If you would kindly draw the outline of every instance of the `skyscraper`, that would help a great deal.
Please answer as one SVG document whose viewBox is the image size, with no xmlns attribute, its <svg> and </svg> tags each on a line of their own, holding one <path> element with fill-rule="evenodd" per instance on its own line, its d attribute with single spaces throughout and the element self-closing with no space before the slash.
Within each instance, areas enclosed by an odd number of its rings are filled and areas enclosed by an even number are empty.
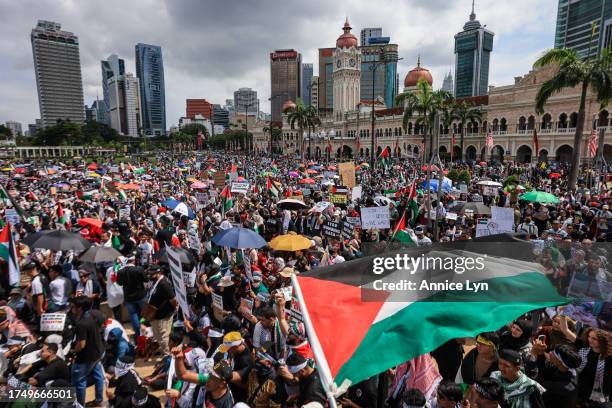
<svg viewBox="0 0 612 408">
<path fill-rule="evenodd" d="M 311 97 L 310 86 L 313 75 L 313 63 L 302 63 L 302 98 L 305 106 L 309 106 L 311 103 Z"/>
<path fill-rule="evenodd" d="M 135 48 L 136 74 L 140 82 L 140 92 L 142 116 L 142 125 L 145 135 L 165 135 L 166 131 L 165 90 L 164 71 L 163 64 L 162 51 L 160 46 L 138 43 Z"/>
<path fill-rule="evenodd" d="M 81 124 L 85 121 L 85 116 L 78 36 L 70 32 L 62 31 L 59 23 L 43 20 L 39 20 L 36 27 L 31 31 L 31 39 L 41 118 L 44 127 L 55 125 L 58 120 L 68 120 Z"/>
<path fill-rule="evenodd" d="M 488 83 L 490 54 L 493 48 L 493 39 L 494 33 L 482 26 L 476 18 L 474 10 L 474 3 L 472 3 L 472 11 L 469 17 L 469 21 L 464 24 L 463 31 L 455 34 L 455 97 L 458 98 L 485 95 L 488 90 Z"/>
<path fill-rule="evenodd" d="M 213 104 L 213 125 L 220 125 L 225 129 L 229 129 L 229 112 L 218 104 Z"/>
<path fill-rule="evenodd" d="M 140 101 L 141 101 L 140 92 L 139 79 L 129 73 L 125 75 L 114 76 L 109 79 L 109 110 L 110 126 L 121 134 L 132 137 L 136 137 L 140 135 L 140 131 L 142 121 Z"/>
<path fill-rule="evenodd" d="M 112 54 L 107 59 L 101 61 L 102 86 L 103 92 L 103 98 L 105 106 L 105 109 L 100 109 L 103 120 L 103 122 L 110 126 L 109 105 L 110 107 L 109 92 L 109 87 L 108 83 L 111 78 L 126 74 L 125 73 L 125 62 L 116 55 Z"/>
<path fill-rule="evenodd" d="M 271 66 L 271 101 L 272 121 L 281 121 L 282 107 L 285 101 L 290 100 L 294 102 L 301 96 L 301 54 L 291 48 L 287 50 L 278 50 L 270 54 Z"/>
<path fill-rule="evenodd" d="M 452 94 L 454 94 L 454 86 L 452 74 L 450 70 L 449 70 L 443 81 L 442 90 L 446 91 Z"/>
<path fill-rule="evenodd" d="M 317 106 L 318 108 L 319 92 L 319 77 L 317 76 L 313 76 L 311 80 L 310 95 L 310 101 L 312 106 L 316 108 Z"/>
<path fill-rule="evenodd" d="M 248 112 L 248 115 L 257 116 L 258 111 L 259 107 L 259 101 L 257 97 L 257 91 L 251 89 L 247 87 L 243 87 L 234 92 L 234 97 L 232 106 L 234 111 L 236 115 L 243 115 Z"/>
<path fill-rule="evenodd" d="M 382 29 L 381 27 L 377 27 L 375 28 L 365 28 L 361 29 L 360 38 L 360 44 L 362 47 L 365 46 L 370 45 L 369 40 L 370 38 L 377 37 L 381 37 L 382 35 Z"/>
<path fill-rule="evenodd" d="M 575 50 L 582 58 L 586 58 L 589 54 L 593 55 L 598 55 L 604 49 L 610 46 L 612 39 L 612 0 L 559 0 L 554 44 L 555 48 L 567 48 Z M 593 22 L 595 25 L 595 30 L 593 33 Z"/>
</svg>

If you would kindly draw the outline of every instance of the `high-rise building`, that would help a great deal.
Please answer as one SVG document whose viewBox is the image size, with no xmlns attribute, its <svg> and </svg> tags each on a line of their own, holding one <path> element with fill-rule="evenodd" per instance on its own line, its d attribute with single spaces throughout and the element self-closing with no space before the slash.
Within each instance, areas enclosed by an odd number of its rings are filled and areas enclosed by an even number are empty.
<svg viewBox="0 0 612 408">
<path fill-rule="evenodd" d="M 186 118 L 194 119 L 197 114 L 201 115 L 205 118 L 209 119 L 212 117 L 213 111 L 212 104 L 205 99 L 186 99 Z"/>
<path fill-rule="evenodd" d="M 105 60 L 101 61 L 102 88 L 103 92 L 103 98 L 105 105 L 105 110 L 101 110 L 101 114 L 103 119 L 102 122 L 110 126 L 110 120 L 108 108 L 110 106 L 108 81 L 113 77 L 116 77 L 125 74 L 125 62 L 116 55 L 112 54 Z"/>
<path fill-rule="evenodd" d="M 343 33 L 337 38 L 334 54 L 333 87 L 333 108 L 334 116 L 340 120 L 343 114 L 357 109 L 360 101 L 361 61 L 362 55 L 359 49 L 357 38 L 351 32 L 351 27 L 347 18 L 342 29 Z"/>
<path fill-rule="evenodd" d="M 555 48 L 567 48 L 575 50 L 584 59 L 589 55 L 597 55 L 612 44 L 612 0 L 559 0 L 554 44 Z M 596 27 L 593 32 L 593 23 Z"/>
<path fill-rule="evenodd" d="M 482 26 L 476 18 L 474 10 L 474 3 L 472 3 L 472 10 L 469 17 L 469 21 L 465 23 L 463 30 L 455 35 L 455 97 L 459 98 L 477 96 L 486 94 L 488 90 L 488 85 L 490 54 L 493 49 L 493 41 L 494 33 Z"/>
<path fill-rule="evenodd" d="M 301 92 L 303 101 L 306 107 L 311 105 L 310 86 L 313 75 L 313 63 L 302 63 L 302 90 Z"/>
<path fill-rule="evenodd" d="M 213 125 L 218 125 L 223 127 L 223 129 L 229 129 L 229 112 L 218 104 L 213 104 Z"/>
<path fill-rule="evenodd" d="M 106 117 L 107 112 L 107 108 L 105 102 L 102 100 L 98 99 L 92 103 L 92 108 L 94 108 L 96 112 L 96 115 L 95 120 L 98 122 L 102 123 L 106 123 L 104 121 L 107 116 Z"/>
<path fill-rule="evenodd" d="M 135 48 L 136 74 L 140 82 L 140 91 L 142 118 L 142 127 L 145 135 L 165 135 L 166 131 L 165 84 L 162 51 L 160 46 L 138 43 Z"/>
<path fill-rule="evenodd" d="M 138 137 L 140 134 L 139 130 L 141 129 L 142 117 L 140 102 L 141 101 L 139 79 L 129 73 L 121 76 L 114 76 L 109 79 L 109 110 L 110 126 L 120 134 L 132 137 Z"/>
<path fill-rule="evenodd" d="M 40 111 L 42 122 L 44 127 L 55 125 L 58 120 L 69 120 L 76 123 L 82 124 L 85 119 L 79 47 L 78 37 L 70 32 L 62 31 L 59 23 L 43 20 L 39 20 L 36 27 L 31 31 L 31 40 Z"/>
<path fill-rule="evenodd" d="M 248 115 L 257 116 L 258 111 L 259 107 L 259 101 L 257 97 L 257 91 L 247 87 L 243 87 L 234 92 L 233 106 L 234 114 L 239 115 L 245 115 L 246 112 Z"/>
<path fill-rule="evenodd" d="M 10 129 L 13 136 L 14 137 L 23 135 L 22 134 L 22 125 L 20 122 L 12 121 L 5 121 L 5 126 Z"/>
<path fill-rule="evenodd" d="M 382 29 L 381 27 L 377 27 L 375 28 L 365 28 L 361 29 L 360 38 L 360 44 L 362 47 L 365 46 L 370 45 L 370 41 L 369 43 L 370 38 L 381 37 L 382 35 Z"/>
<path fill-rule="evenodd" d="M 285 102 L 290 100 L 294 102 L 301 96 L 301 54 L 291 48 L 286 50 L 277 50 L 270 54 L 271 66 L 271 103 L 272 121 L 281 121 L 282 107 Z"/>
<path fill-rule="evenodd" d="M 318 87 L 319 77 L 317 76 L 313 76 L 311 80 L 310 94 L 310 98 L 311 106 L 318 107 L 318 105 L 319 85 Z"/>
<path fill-rule="evenodd" d="M 84 105 L 85 115 L 85 122 L 90 122 L 95 121 L 97 114 L 95 106 L 94 107 L 93 103 L 91 107 Z"/>
<path fill-rule="evenodd" d="M 442 90 L 446 91 L 452 94 L 454 94 L 454 86 L 452 74 L 450 70 L 444 78 L 442 86 Z"/>
</svg>

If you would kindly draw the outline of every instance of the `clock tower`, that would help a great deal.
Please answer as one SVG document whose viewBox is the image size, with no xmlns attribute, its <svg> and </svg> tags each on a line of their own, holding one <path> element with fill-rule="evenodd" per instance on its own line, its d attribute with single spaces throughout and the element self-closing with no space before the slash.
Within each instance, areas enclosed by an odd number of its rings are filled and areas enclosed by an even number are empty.
<svg viewBox="0 0 612 408">
<path fill-rule="evenodd" d="M 341 120 L 344 113 L 357 110 L 360 99 L 361 56 L 357 39 L 351 32 L 351 27 L 347 18 L 343 28 L 344 33 L 337 39 L 334 55 L 333 78 L 333 109 L 336 120 Z"/>
</svg>

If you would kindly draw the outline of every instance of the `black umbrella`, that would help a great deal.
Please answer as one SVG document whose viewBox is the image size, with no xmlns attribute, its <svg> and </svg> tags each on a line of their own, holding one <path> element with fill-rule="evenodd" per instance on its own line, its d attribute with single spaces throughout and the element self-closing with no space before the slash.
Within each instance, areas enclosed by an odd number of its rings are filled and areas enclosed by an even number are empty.
<svg viewBox="0 0 612 408">
<path fill-rule="evenodd" d="M 480 202 L 469 202 L 465 203 L 460 203 L 456 205 L 450 207 L 449 210 L 456 212 L 460 214 L 464 214 L 466 210 L 471 210 L 474 214 L 483 215 L 491 215 L 491 209 L 487 206 Z"/>
<path fill-rule="evenodd" d="M 191 265 L 195 264 L 195 260 L 192 254 L 189 250 L 182 248 L 172 248 L 178 252 L 179 258 L 182 264 L 191 264 Z M 168 263 L 168 257 L 166 248 L 164 247 L 158 252 L 154 256 L 155 259 L 162 263 Z"/>
<path fill-rule="evenodd" d="M 84 262 L 102 263 L 105 262 L 114 262 L 122 254 L 115 249 L 111 247 L 97 246 L 92 246 L 79 257 L 80 260 Z"/>
<path fill-rule="evenodd" d="M 47 249 L 55 251 L 60 251 L 73 250 L 77 252 L 81 252 L 87 249 L 91 246 L 90 242 L 83 238 L 79 234 L 61 230 L 52 230 L 39 232 L 26 237 L 21 242 L 27 245 L 31 248 L 36 248 Z"/>
<path fill-rule="evenodd" d="M 280 200 L 277 204 L 278 207 L 282 209 L 291 210 L 296 210 L 308 208 L 308 206 L 303 202 L 299 200 L 293 199 L 283 199 L 285 200 Z"/>
</svg>

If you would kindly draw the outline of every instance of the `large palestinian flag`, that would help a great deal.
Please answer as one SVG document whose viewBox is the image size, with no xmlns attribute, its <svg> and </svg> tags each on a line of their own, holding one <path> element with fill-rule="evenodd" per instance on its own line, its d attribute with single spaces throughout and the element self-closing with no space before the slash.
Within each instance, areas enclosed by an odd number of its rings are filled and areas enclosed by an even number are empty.
<svg viewBox="0 0 612 408">
<path fill-rule="evenodd" d="M 449 246 L 405 248 L 397 252 L 387 252 L 322 268 L 299 275 L 293 279 L 309 336 L 325 385 L 356 383 L 436 348 L 450 339 L 475 336 L 480 332 L 496 330 L 525 313 L 535 309 L 567 303 L 554 289 L 538 264 L 524 260 L 532 253 L 530 244 L 517 242 L 508 244 L 472 242 Z M 424 280 L 429 283 L 462 282 L 470 281 L 473 289 L 476 283 L 488 285 L 488 290 L 428 290 L 381 290 L 378 280 L 388 283 L 409 280 L 419 284 Z M 382 257 L 389 258 L 398 256 L 422 262 L 420 267 L 405 269 L 406 265 L 389 269 L 378 275 L 372 272 Z M 480 270 L 461 271 L 460 264 L 466 259 L 480 259 L 484 267 Z M 438 268 L 436 259 L 449 263 L 450 269 Z M 434 265 L 424 263 L 418 259 L 434 259 Z M 513 252 L 518 257 L 509 258 Z"/>
<path fill-rule="evenodd" d="M 6 261 L 8 265 L 9 279 L 9 284 L 12 286 L 17 286 L 20 282 L 20 270 L 16 248 L 9 225 L 6 225 L 5 228 L 0 231 L 0 258 Z"/>
</svg>

